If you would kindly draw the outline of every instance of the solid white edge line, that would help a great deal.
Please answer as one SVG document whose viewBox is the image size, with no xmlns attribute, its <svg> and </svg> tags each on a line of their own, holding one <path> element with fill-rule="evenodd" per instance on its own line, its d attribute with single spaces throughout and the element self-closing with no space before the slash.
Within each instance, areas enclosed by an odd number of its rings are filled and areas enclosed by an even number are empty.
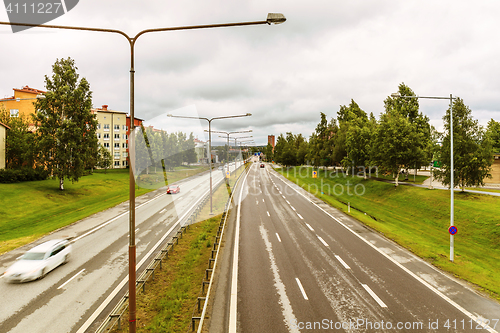
<svg viewBox="0 0 500 333">
<path fill-rule="evenodd" d="M 442 293 L 427 282 L 395 260 L 387 254 L 379 249 L 373 244 L 359 235 L 339 220 L 326 211 L 306 196 L 291 186 L 289 184 L 279 177 L 276 177 L 279 179 L 286 185 L 303 197 L 333 219 L 350 232 L 389 260 L 404 271 L 414 278 L 447 302 L 461 312 L 473 320 L 477 322 L 479 317 L 474 315 Z M 482 327 L 492 333 L 498 333 L 497 331 L 490 327 Z"/>
<path fill-rule="evenodd" d="M 233 257 L 232 268 L 231 288 L 230 301 L 229 325 L 229 333 L 236 333 L 237 331 L 237 287 L 239 247 L 239 238 L 241 211 L 241 204 L 242 194 L 244 187 L 246 179 L 249 175 L 249 171 L 245 176 L 243 181 L 238 200 L 238 206 L 236 219 L 235 232 L 235 237 Z"/>
<path fill-rule="evenodd" d="M 361 284 L 363 287 L 370 295 L 381 307 L 386 308 L 387 308 L 387 305 L 372 291 L 370 287 L 365 284 Z"/>
<path fill-rule="evenodd" d="M 129 278 L 127 272 L 127 276 L 123 279 L 106 299 L 101 304 L 87 320 L 80 328 L 76 333 L 82 333 L 86 331 L 95 320 L 102 312 L 123 287 L 128 282 Z M 136 266 L 136 272 L 139 267 L 143 265 L 145 261 L 149 259 L 149 257 L 165 239 L 178 224 L 184 219 L 191 209 L 192 207 L 196 206 L 203 197 L 209 193 L 208 189 L 186 212 L 182 217 L 177 220 L 177 221 L 152 248 L 143 258 Z"/>
<path fill-rule="evenodd" d="M 314 229 L 307 223 L 305 223 L 308 228 L 312 231 L 314 231 Z"/>
<path fill-rule="evenodd" d="M 351 269 L 350 268 L 343 260 L 340 256 L 336 255 L 335 256 L 340 263 L 347 269 Z"/>
<path fill-rule="evenodd" d="M 280 243 L 281 241 L 281 240 L 278 233 L 276 233 L 277 238 Z"/>
<path fill-rule="evenodd" d="M 56 289 L 61 289 L 67 284 L 70 282 L 80 274 L 84 271 L 85 271 L 85 268 L 83 269 L 77 273 L 71 278 L 64 283 Z"/>
<path fill-rule="evenodd" d="M 317 238 L 322 242 L 324 246 L 329 247 L 329 245 L 325 242 L 327 241 L 324 241 L 321 237 L 317 235 Z"/>
<path fill-rule="evenodd" d="M 295 278 L 301 292 L 305 300 L 308 300 L 307 294 L 306 294 L 304 289 L 299 279 L 297 278 Z"/>
</svg>

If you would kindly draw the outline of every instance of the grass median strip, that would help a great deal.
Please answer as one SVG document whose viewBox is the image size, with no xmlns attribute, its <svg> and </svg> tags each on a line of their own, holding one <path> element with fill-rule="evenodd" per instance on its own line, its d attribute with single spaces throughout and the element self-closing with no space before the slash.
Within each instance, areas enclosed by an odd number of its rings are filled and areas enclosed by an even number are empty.
<svg viewBox="0 0 500 333">
<path fill-rule="evenodd" d="M 137 296 L 137 332 L 187 332 L 191 321 L 191 316 L 201 289 L 201 284 L 204 278 L 210 256 L 214 238 L 218 228 L 221 216 L 219 215 L 198 223 L 193 224 L 174 247 L 167 260 L 163 263 L 162 268 L 155 271 L 154 280 L 147 281 L 145 293 L 140 292 Z M 128 324 L 120 330 L 116 329 L 112 332 L 128 332 Z M 128 323 L 128 311 L 123 319 L 122 323 Z"/>
<path fill-rule="evenodd" d="M 455 192 L 455 216 L 454 223 L 458 229 L 458 233 L 455 237 L 455 262 L 449 262 L 450 195 L 449 191 L 403 186 L 396 187 L 392 184 L 371 179 L 364 180 L 358 177 L 345 177 L 341 174 L 319 173 L 318 178 L 312 178 L 312 168 L 297 167 L 280 170 L 283 175 L 303 188 L 334 207 L 352 216 L 413 252 L 436 266 L 478 286 L 500 301 L 500 224 L 498 220 L 498 212 L 500 205 L 500 197 L 469 193 Z"/>
</svg>

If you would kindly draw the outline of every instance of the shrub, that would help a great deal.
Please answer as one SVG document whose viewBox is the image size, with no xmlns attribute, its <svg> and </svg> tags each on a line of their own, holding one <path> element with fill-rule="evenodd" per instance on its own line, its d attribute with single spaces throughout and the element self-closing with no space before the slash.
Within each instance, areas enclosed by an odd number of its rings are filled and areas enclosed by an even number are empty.
<svg viewBox="0 0 500 333">
<path fill-rule="evenodd" d="M 0 169 L 0 183 L 13 183 L 18 182 L 29 181 L 44 180 L 48 178 L 48 172 L 40 167 L 34 169 L 30 168 L 12 169 Z"/>
</svg>

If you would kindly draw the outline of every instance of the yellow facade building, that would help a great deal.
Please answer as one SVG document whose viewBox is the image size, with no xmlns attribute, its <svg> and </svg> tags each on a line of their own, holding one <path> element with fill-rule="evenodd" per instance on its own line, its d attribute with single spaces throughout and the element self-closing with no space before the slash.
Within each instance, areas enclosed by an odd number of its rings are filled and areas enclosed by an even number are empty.
<svg viewBox="0 0 500 333">
<path fill-rule="evenodd" d="M 9 128 L 8 126 L 0 122 L 0 169 L 4 169 L 6 164 L 5 144 L 6 140 L 6 133 Z"/>
<path fill-rule="evenodd" d="M 128 165 L 127 156 L 128 158 L 128 136 L 127 115 L 125 112 L 119 111 L 109 110 L 107 105 L 103 105 L 102 108 L 96 108 L 91 110 L 92 114 L 96 114 L 96 118 L 98 122 L 96 133 L 99 143 L 110 151 L 112 158 L 112 168 L 126 168 Z"/>
<path fill-rule="evenodd" d="M 32 88 L 28 86 L 25 86 L 20 89 L 14 88 L 14 96 L 9 97 L 0 99 L 0 108 L 5 108 L 9 112 L 11 117 L 15 117 L 24 116 L 31 117 L 31 115 L 35 113 L 35 108 L 33 104 L 36 100 L 40 96 L 45 94 L 46 92 L 38 89 Z"/>
</svg>

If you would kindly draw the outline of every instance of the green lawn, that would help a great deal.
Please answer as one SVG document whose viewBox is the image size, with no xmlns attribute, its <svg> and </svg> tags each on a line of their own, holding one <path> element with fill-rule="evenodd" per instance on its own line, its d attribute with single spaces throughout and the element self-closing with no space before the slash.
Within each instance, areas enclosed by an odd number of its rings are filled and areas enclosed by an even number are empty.
<svg viewBox="0 0 500 333">
<path fill-rule="evenodd" d="M 477 285 L 500 300 L 500 225 L 497 214 L 500 210 L 500 198 L 486 195 L 467 193 L 455 193 L 455 224 L 459 230 L 455 238 L 455 263 L 449 262 L 449 254 L 450 196 L 448 191 L 404 186 L 396 187 L 392 184 L 371 179 L 365 180 L 358 177 L 345 177 L 321 173 L 315 180 L 311 176 L 311 168 L 296 168 L 279 171 L 288 178 L 333 206 L 347 213 L 347 203 L 351 206 L 351 215 L 440 268 Z"/>
<path fill-rule="evenodd" d="M 113 169 L 107 171 L 97 170 L 91 175 L 85 176 L 75 183 L 65 180 L 64 191 L 58 190 L 58 180 L 50 180 L 5 184 L 0 184 L 0 196 L 1 200 L 0 211 L 0 254 L 28 243 L 48 233 L 98 212 L 114 206 L 129 199 L 129 174 L 128 169 Z M 171 183 L 204 170 L 198 167 L 187 170 L 167 172 L 167 180 Z M 141 180 L 139 184 L 149 186 L 140 186 L 136 191 L 136 197 L 144 194 L 164 185 L 163 174 L 161 173 L 162 182 L 148 183 Z"/>
</svg>

